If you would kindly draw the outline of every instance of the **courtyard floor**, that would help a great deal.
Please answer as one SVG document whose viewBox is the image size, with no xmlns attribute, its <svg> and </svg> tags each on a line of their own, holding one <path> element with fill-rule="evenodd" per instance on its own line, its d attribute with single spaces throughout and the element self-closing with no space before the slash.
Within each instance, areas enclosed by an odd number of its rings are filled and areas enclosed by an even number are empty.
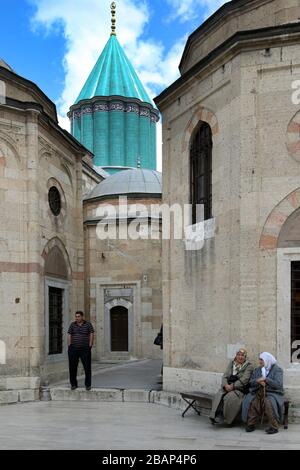
<svg viewBox="0 0 300 470">
<path fill-rule="evenodd" d="M 178 410 L 154 404 L 140 403 L 36 402 L 35 403 L 12 405 L 4 405 L 0 407 L 0 450 L 24 449 L 29 450 L 74 450 L 191 450 L 212 449 L 216 450 L 233 449 L 300 449 L 300 424 L 291 424 L 288 431 L 282 429 L 278 435 L 266 435 L 262 428 L 248 435 L 241 426 L 229 429 L 222 427 L 212 427 L 206 418 L 191 414 L 183 418 Z"/>
<path fill-rule="evenodd" d="M 161 360 L 146 359 L 146 360 L 131 361 L 118 364 L 99 364 L 95 363 L 92 368 L 93 374 L 92 384 L 93 388 L 125 389 L 146 390 L 161 390 L 161 385 L 159 379 L 162 364 Z M 78 383 L 79 387 L 84 387 L 84 380 L 82 375 Z M 69 382 L 63 381 L 59 385 L 69 386 Z M 83 372 L 82 366 L 80 367 L 79 374 Z"/>
</svg>

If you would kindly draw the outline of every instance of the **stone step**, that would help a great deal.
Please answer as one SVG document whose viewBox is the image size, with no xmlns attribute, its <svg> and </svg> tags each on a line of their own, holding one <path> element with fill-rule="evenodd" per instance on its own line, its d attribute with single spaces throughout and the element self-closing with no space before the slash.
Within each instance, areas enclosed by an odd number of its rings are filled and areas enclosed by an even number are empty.
<svg viewBox="0 0 300 470">
<path fill-rule="evenodd" d="M 54 387 L 49 390 L 49 399 L 55 401 L 80 401 L 103 402 L 139 402 L 156 404 L 184 411 L 187 405 L 180 395 L 162 391 L 146 390 L 134 390 L 112 389 L 97 389 L 95 388 L 90 391 L 87 391 L 83 388 L 79 388 L 75 391 L 71 391 L 70 388 L 62 387 Z M 300 423 L 300 407 L 291 406 L 289 414 L 289 419 L 290 423 Z M 211 410 L 200 403 L 199 409 L 204 416 L 208 416 Z"/>
<path fill-rule="evenodd" d="M 103 402 L 150 402 L 150 398 L 149 398 L 151 391 L 145 390 L 134 390 L 112 389 L 93 389 L 90 391 L 86 391 L 85 388 L 79 388 L 73 391 L 68 388 L 60 387 L 50 388 L 50 394 L 49 399 L 56 401 L 80 401 Z"/>
<path fill-rule="evenodd" d="M 148 403 L 156 404 L 177 409 L 182 412 L 187 406 L 179 394 L 173 394 L 169 392 L 148 390 L 104 389 L 97 389 L 95 388 L 90 391 L 86 391 L 85 388 L 79 388 L 72 392 L 69 387 L 42 387 L 40 395 L 39 390 L 22 390 L 0 391 L 0 405 L 14 404 L 22 402 L 22 403 L 36 401 L 40 399 L 43 401 L 79 401 L 102 402 L 125 402 Z M 290 423 L 300 423 L 300 406 L 293 405 L 290 409 L 289 418 Z M 201 401 L 199 409 L 204 416 L 209 416 L 209 408 L 202 406 Z"/>
<path fill-rule="evenodd" d="M 0 391 L 0 405 L 14 404 L 17 403 L 21 402 L 21 403 L 37 401 L 39 400 L 39 389 L 28 389 L 26 390 L 16 390 Z"/>
</svg>

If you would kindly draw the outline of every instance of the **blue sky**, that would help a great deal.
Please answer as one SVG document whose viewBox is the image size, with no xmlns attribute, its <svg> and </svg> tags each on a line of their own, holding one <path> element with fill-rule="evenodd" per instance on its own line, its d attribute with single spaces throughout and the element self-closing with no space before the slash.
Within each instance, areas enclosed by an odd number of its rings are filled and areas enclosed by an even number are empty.
<svg viewBox="0 0 300 470">
<path fill-rule="evenodd" d="M 36 10 L 35 6 L 26 0 L 0 0 L 1 10 L 0 49 L 0 56 L 10 64 L 17 73 L 37 83 L 50 98 L 55 101 L 59 98 L 64 86 L 64 77 L 63 58 L 66 51 L 66 43 L 64 39 L 62 29 L 56 33 L 50 34 L 46 37 L 43 30 L 34 33 L 31 22 Z"/>
<path fill-rule="evenodd" d="M 109 37 L 110 31 L 110 8 L 111 0 L 0 0 L 0 15 L 1 19 L 0 38 L 0 56 L 12 66 L 17 73 L 35 82 L 58 106 L 59 114 L 63 117 L 79 93 L 92 67 Z M 186 39 L 206 18 L 226 1 L 220 0 L 117 0 L 117 35 L 152 98 L 178 77 L 178 65 Z"/>
</svg>

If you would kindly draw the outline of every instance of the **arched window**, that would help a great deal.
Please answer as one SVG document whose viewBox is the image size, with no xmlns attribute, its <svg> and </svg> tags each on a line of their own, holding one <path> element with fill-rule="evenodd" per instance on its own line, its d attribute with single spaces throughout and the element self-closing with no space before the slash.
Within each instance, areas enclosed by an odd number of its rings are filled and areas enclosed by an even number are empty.
<svg viewBox="0 0 300 470">
<path fill-rule="evenodd" d="M 204 220 L 212 219 L 212 149 L 213 145 L 212 140 L 212 134 L 211 127 L 206 123 L 202 123 L 193 139 L 191 147 L 191 201 L 193 208 L 193 224 L 200 222 L 200 214 L 197 214 L 197 205 L 204 205 Z"/>
<path fill-rule="evenodd" d="M 300 209 L 296 209 L 286 220 L 280 232 L 278 239 L 278 248 L 283 249 L 297 249 L 292 253 L 285 253 L 285 266 L 290 255 L 289 272 L 285 275 L 291 283 L 290 300 L 290 326 L 291 362 L 299 362 L 300 348 L 299 350 L 300 342 L 300 264 L 299 255 L 294 255 L 297 253 L 300 246 Z M 289 345 L 288 336 L 289 332 L 287 330 L 284 339 L 284 344 Z M 286 325 L 289 325 L 289 320 L 286 314 L 287 310 L 284 313 L 284 321 Z M 283 295 L 287 298 L 290 298 L 286 290 Z M 287 284 L 284 284 L 285 289 Z"/>
<path fill-rule="evenodd" d="M 44 273 L 48 280 L 46 291 L 47 299 L 47 309 L 46 314 L 47 322 L 46 329 L 47 339 L 46 337 L 48 355 L 53 356 L 62 354 L 64 349 L 64 338 L 66 331 L 66 300 L 66 282 L 68 279 L 68 268 L 62 252 L 59 247 L 55 246 L 49 251 L 45 263 Z"/>
</svg>

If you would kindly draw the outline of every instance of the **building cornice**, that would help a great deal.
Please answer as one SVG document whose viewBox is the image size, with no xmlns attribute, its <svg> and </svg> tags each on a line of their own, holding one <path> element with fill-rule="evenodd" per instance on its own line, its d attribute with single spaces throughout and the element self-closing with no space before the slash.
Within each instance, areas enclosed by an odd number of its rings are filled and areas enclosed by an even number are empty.
<svg viewBox="0 0 300 470">
<path fill-rule="evenodd" d="M 88 198 L 84 199 L 83 203 L 86 204 L 101 201 L 109 200 L 118 199 L 119 197 L 126 196 L 128 200 L 133 199 L 160 199 L 162 198 L 162 194 L 154 193 L 153 194 L 149 193 L 119 193 L 121 194 L 106 195 L 100 196 L 93 198 Z"/>
<path fill-rule="evenodd" d="M 204 37 L 211 32 L 216 29 L 228 19 L 226 18 L 232 18 L 232 16 L 241 13 L 245 13 L 249 10 L 253 10 L 256 6 L 260 6 L 265 3 L 268 3 L 272 0 L 232 0 L 223 5 L 213 14 L 205 21 L 190 35 L 188 39 L 180 62 L 179 69 L 181 73 L 185 63 L 188 58 L 190 51 L 195 43 L 200 39 Z"/>
<path fill-rule="evenodd" d="M 52 129 L 70 145 L 75 151 L 79 153 L 83 156 L 88 154 L 92 156 L 94 155 L 79 142 L 67 131 L 61 128 L 58 123 L 51 118 L 44 110 L 43 106 L 38 103 L 34 102 L 26 102 L 20 101 L 10 98 L 6 98 L 5 103 L 0 104 L 0 108 L 9 109 L 13 109 L 14 111 L 25 112 L 23 113 L 33 112 L 40 117 L 41 121 L 45 124 Z"/>
<path fill-rule="evenodd" d="M 12 71 L 0 66 L 0 76 L 3 81 L 6 79 L 15 82 L 32 91 L 37 95 L 37 99 L 40 98 L 43 102 L 43 99 L 52 110 L 55 119 L 58 123 L 57 115 L 56 106 L 44 93 L 35 83 L 19 75 Z M 35 103 L 38 105 L 40 103 Z"/>
<path fill-rule="evenodd" d="M 82 161 L 83 167 L 83 172 L 87 174 L 98 183 L 102 182 L 104 179 L 100 174 L 86 162 L 84 160 Z"/>
<path fill-rule="evenodd" d="M 143 102 L 136 98 L 129 98 L 115 95 L 107 97 L 103 96 L 97 96 L 91 99 L 82 100 L 77 104 L 71 106 L 68 116 L 71 120 L 74 116 L 79 117 L 83 114 L 90 114 L 101 111 L 103 112 L 116 111 L 135 112 L 140 115 L 144 115 L 140 112 L 144 109 L 148 110 L 148 114 L 153 115 L 158 122 L 160 119 L 159 112 L 151 103 Z M 122 106 L 118 109 L 118 103 Z"/>
<path fill-rule="evenodd" d="M 296 40 L 299 44 L 300 36 L 300 23 L 291 23 L 289 24 L 266 28 L 251 30 L 241 31 L 235 34 L 203 58 L 165 90 L 154 100 L 160 110 L 164 107 L 164 103 L 174 94 L 187 85 L 189 81 L 209 67 L 212 67 L 216 62 L 220 62 L 229 54 L 233 56 L 242 50 L 249 48 L 254 48 L 275 47 L 291 42 L 295 43 Z"/>
</svg>

